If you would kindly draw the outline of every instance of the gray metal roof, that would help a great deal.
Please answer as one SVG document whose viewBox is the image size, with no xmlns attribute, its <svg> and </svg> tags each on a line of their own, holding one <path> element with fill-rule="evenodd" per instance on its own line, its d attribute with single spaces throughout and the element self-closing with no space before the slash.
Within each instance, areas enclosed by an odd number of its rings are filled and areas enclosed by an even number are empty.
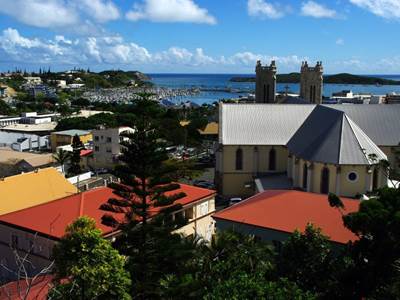
<svg viewBox="0 0 400 300">
<path fill-rule="evenodd" d="M 280 104 L 221 104 L 220 108 L 219 127 L 219 142 L 225 145 L 286 145 L 289 140 L 301 125 L 316 105 L 290 104 L 291 105 Z"/>
<path fill-rule="evenodd" d="M 88 131 L 73 129 L 71 130 L 67 130 L 55 132 L 55 134 L 62 135 L 72 136 L 79 135 L 77 136 L 87 135 L 91 133 Z"/>
<path fill-rule="evenodd" d="M 364 104 L 354 104 L 344 105 L 337 104 L 335 105 L 324 105 L 339 110 L 340 110 L 346 113 L 368 136 L 376 145 L 383 146 L 397 146 L 400 142 L 400 104 L 394 104 L 389 105 L 379 104 L 372 104 L 368 105 Z"/>
<path fill-rule="evenodd" d="M 343 111 L 337 110 L 329 107 L 318 105 L 311 113 L 291 139 L 287 144 L 289 151 L 297 156 L 309 161 L 346 165 L 352 164 L 357 165 L 363 165 L 377 163 L 371 159 L 369 155 L 374 154 L 377 160 L 387 159 L 386 155 L 373 142 Z"/>
<path fill-rule="evenodd" d="M 292 104 L 221 104 L 219 130 L 220 134 L 219 139 L 220 143 L 227 145 L 286 145 L 287 143 L 309 115 L 316 105 L 312 104 L 304 104 L 300 105 Z M 400 105 L 385 105 L 381 104 L 371 105 L 352 104 L 348 105 L 338 104 L 322 106 L 345 112 L 357 125 L 376 145 L 383 146 L 395 146 L 399 144 L 400 140 Z"/>
</svg>

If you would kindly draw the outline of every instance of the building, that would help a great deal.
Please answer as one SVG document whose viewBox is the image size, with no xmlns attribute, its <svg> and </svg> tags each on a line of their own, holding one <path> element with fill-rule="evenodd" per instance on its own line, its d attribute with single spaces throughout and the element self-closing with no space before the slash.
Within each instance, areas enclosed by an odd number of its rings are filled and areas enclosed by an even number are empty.
<svg viewBox="0 0 400 300">
<path fill-rule="evenodd" d="M 310 103 L 317 104 L 322 104 L 323 86 L 323 71 L 322 62 L 318 61 L 315 67 L 309 67 L 307 61 L 302 63 L 300 77 L 300 97 L 305 100 L 309 101 Z"/>
<path fill-rule="evenodd" d="M 42 82 L 41 78 L 39 77 L 24 77 L 24 81 L 25 79 L 27 84 L 32 84 L 36 85 L 37 84 L 41 84 Z"/>
<path fill-rule="evenodd" d="M 27 152 L 18 152 L 13 150 L 9 148 L 0 148 L 0 178 L 16 175 L 24 172 L 28 172 L 33 171 L 37 169 L 46 168 L 54 165 L 54 160 L 51 154 L 39 154 Z"/>
<path fill-rule="evenodd" d="M 336 208 L 330 206 L 326 195 L 305 192 L 292 190 L 270 190 L 256 195 L 248 199 L 216 213 L 213 216 L 216 222 L 215 226 L 217 231 L 222 231 L 232 229 L 244 234 L 253 235 L 262 240 L 274 244 L 279 249 L 280 244 L 289 238 L 290 235 L 296 230 L 303 232 L 307 225 L 311 223 L 316 227 L 320 228 L 323 234 L 327 236 L 334 245 L 343 245 L 351 241 L 357 240 L 357 236 L 344 226 L 342 218 L 342 213 Z M 343 212 L 346 214 L 358 211 L 360 203 L 360 201 L 345 198 L 341 198 L 344 207 Z"/>
<path fill-rule="evenodd" d="M 270 66 L 261 66 L 261 60 L 257 61 L 255 72 L 256 72 L 256 92 L 255 97 L 256 103 L 276 103 L 276 74 L 277 70 L 276 68 L 275 61 L 271 62 Z"/>
<path fill-rule="evenodd" d="M 120 135 L 126 132 L 133 132 L 133 129 L 129 127 L 107 128 L 103 127 L 92 131 L 93 137 L 93 159 L 92 164 L 94 168 L 113 168 L 119 162 L 118 158 L 121 153 L 121 148 L 120 141 L 124 138 Z"/>
<path fill-rule="evenodd" d="M 400 94 L 397 94 L 393 93 L 391 94 L 387 94 L 385 98 L 385 103 L 388 104 L 400 104 Z"/>
<path fill-rule="evenodd" d="M 19 124 L 21 117 L 18 117 L 18 121 L 15 123 L 11 123 L 11 125 L 3 126 L 5 127 L 0 128 L 1 131 L 10 132 L 24 133 L 35 134 L 41 136 L 50 135 L 51 131 L 52 133 L 58 124 L 55 122 L 46 123 L 32 124 Z M 1 123 L 1 118 L 0 121 Z"/>
<path fill-rule="evenodd" d="M 18 124 L 21 118 L 20 117 L 10 116 L 3 116 L 1 117 L 0 118 L 0 128 L 3 127 L 14 124 Z"/>
<path fill-rule="evenodd" d="M 65 179 L 63 175 L 54 168 L 47 168 L 43 169 L 40 169 L 33 172 L 21 174 L 0 179 L 0 193 L 1 197 L 0 202 L 0 216 L 6 214 L 52 201 L 63 197 L 70 196 L 77 193 L 77 189 Z"/>
<path fill-rule="evenodd" d="M 0 98 L 8 97 L 7 96 L 7 86 L 0 86 Z"/>
<path fill-rule="evenodd" d="M 33 134 L 28 134 L 15 132 L 6 132 L 0 131 L 0 147 L 9 147 L 16 151 L 23 152 L 21 151 L 42 150 L 42 149 L 46 150 L 50 148 L 49 136 L 40 136 Z"/>
<path fill-rule="evenodd" d="M 387 171 L 379 166 L 380 160 L 388 160 L 393 168 L 400 169 L 396 154 L 400 149 L 400 123 L 398 117 L 400 113 L 400 106 L 372 105 L 328 105 L 260 104 L 220 104 L 219 146 L 216 155 L 216 183 L 220 193 L 227 197 L 241 196 L 245 197 L 253 195 L 257 191 L 280 188 L 299 188 L 310 192 L 323 193 L 332 192 L 342 196 L 353 197 L 387 184 Z"/>
<path fill-rule="evenodd" d="M 81 141 L 84 145 L 89 143 L 92 142 L 92 135 L 89 131 L 79 130 L 66 130 L 64 131 L 52 132 L 50 138 L 52 151 L 55 152 L 58 146 L 71 145 L 73 140 L 74 135 L 80 136 L 79 137 Z"/>
<path fill-rule="evenodd" d="M 307 61 L 302 62 L 300 74 L 300 97 L 295 97 L 292 99 L 287 100 L 286 98 L 293 98 L 286 95 L 283 99 L 279 99 L 279 103 L 284 103 L 291 104 L 291 102 L 300 104 L 304 102 L 307 103 L 320 104 L 322 103 L 323 89 L 323 69 L 322 62 L 318 61 L 315 67 L 309 67 Z M 257 61 L 255 72 L 256 72 L 256 84 L 255 103 L 277 103 L 276 90 L 276 84 L 277 80 L 276 76 L 277 70 L 275 61 L 271 61 L 270 66 L 262 66 L 261 61 Z"/>
<path fill-rule="evenodd" d="M 53 245 L 64 235 L 66 226 L 81 216 L 88 216 L 94 219 L 98 228 L 102 230 L 104 238 L 111 238 L 118 234 L 120 230 L 102 224 L 102 217 L 109 212 L 101 210 L 100 206 L 116 196 L 109 187 L 101 187 L 53 201 L 44 203 L 0 216 L 0 253 L 10 269 L 15 269 L 12 251 L 9 246 L 13 246 L 21 251 L 26 251 L 33 247 L 33 252 L 30 259 L 35 268 L 28 271 L 33 274 L 50 263 Z M 183 184 L 179 184 L 181 188 L 167 193 L 173 194 L 183 192 L 187 195 L 174 203 L 181 204 L 182 208 L 175 212 L 175 216 L 183 216 L 188 222 L 176 231 L 185 235 L 197 235 L 209 240 L 214 231 L 214 222 L 211 216 L 215 211 L 215 205 L 214 201 L 215 191 L 200 188 Z M 155 216 L 160 211 L 160 207 L 153 207 L 150 212 Z M 123 221 L 124 213 L 113 215 Z"/>
</svg>

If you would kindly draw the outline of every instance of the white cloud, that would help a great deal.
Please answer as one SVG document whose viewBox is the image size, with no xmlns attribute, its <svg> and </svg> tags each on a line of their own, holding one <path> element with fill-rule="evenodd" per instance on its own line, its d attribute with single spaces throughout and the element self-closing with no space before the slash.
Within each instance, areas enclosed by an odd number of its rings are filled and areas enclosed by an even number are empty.
<svg viewBox="0 0 400 300">
<path fill-rule="evenodd" d="M 207 55 L 203 48 L 197 48 L 192 51 L 182 47 L 171 47 L 165 50 L 152 53 L 142 46 L 131 42 L 127 42 L 120 36 L 108 36 L 82 37 L 72 40 L 58 34 L 52 39 L 48 40 L 35 38 L 23 37 L 16 29 L 9 28 L 0 33 L 0 56 L 10 64 L 25 64 L 30 61 L 35 64 L 64 65 L 89 65 L 91 68 L 97 66 L 104 68 L 119 66 L 126 68 L 145 68 L 153 70 L 181 70 L 194 71 L 215 70 L 220 72 L 224 70 L 237 72 L 253 70 L 257 60 L 261 59 L 264 63 L 274 59 L 284 69 L 297 69 L 303 60 L 308 58 L 295 56 L 274 56 L 254 53 L 249 51 L 236 53 L 228 57 L 220 56 L 221 57 Z"/>
<path fill-rule="evenodd" d="M 99 0 L 81 0 L 77 3 L 80 3 L 81 7 L 91 15 L 95 18 L 94 19 L 100 22 L 105 22 L 118 19 L 120 16 L 119 10 L 115 4 L 111 1 L 105 0 L 107 1 Z"/>
<path fill-rule="evenodd" d="M 110 0 L 0 0 L 0 13 L 8 15 L 14 18 L 20 22 L 28 25 L 43 28 L 47 28 L 58 31 L 73 32 L 81 34 L 90 34 L 101 31 L 95 23 L 99 22 L 101 23 L 118 19 L 120 15 L 119 11 L 115 4 Z"/>
<path fill-rule="evenodd" d="M 126 18 L 131 21 L 148 20 L 155 22 L 180 22 L 195 23 L 216 24 L 216 19 L 204 8 L 199 7 L 193 0 L 145 0 L 140 4 L 135 4 L 132 10 L 128 11 L 126 14 Z"/>
<path fill-rule="evenodd" d="M 400 1 L 398 0 L 350 0 L 351 3 L 369 11 L 378 16 L 389 19 L 396 19 L 400 18 Z"/>
<path fill-rule="evenodd" d="M 328 8 L 316 2 L 312 1 L 308 1 L 303 3 L 302 2 L 301 13 L 302 15 L 317 18 L 333 18 L 337 17 L 337 14 L 335 10 L 331 9 Z"/>
<path fill-rule="evenodd" d="M 264 18 L 264 17 L 272 19 L 277 19 L 283 17 L 285 13 L 283 9 L 264 0 L 248 0 L 247 4 L 248 14 L 251 16 Z"/>
<path fill-rule="evenodd" d="M 344 39 L 340 38 L 339 37 L 336 41 L 336 45 L 344 45 Z"/>
<path fill-rule="evenodd" d="M 42 27 L 45 28 L 54 26 L 57 27 L 72 25 L 77 23 L 79 19 L 77 12 L 71 7 L 64 6 L 64 1 L 52 0 L 0 0 L 0 12 L 12 16 L 22 23 L 38 27 Z"/>
</svg>

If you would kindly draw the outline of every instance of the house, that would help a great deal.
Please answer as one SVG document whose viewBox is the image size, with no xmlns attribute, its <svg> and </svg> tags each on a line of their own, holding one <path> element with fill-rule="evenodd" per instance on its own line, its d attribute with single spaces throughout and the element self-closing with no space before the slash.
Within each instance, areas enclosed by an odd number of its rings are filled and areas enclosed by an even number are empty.
<svg viewBox="0 0 400 300">
<path fill-rule="evenodd" d="M 293 190 L 268 190 L 214 214 L 213 217 L 216 222 L 216 230 L 221 231 L 231 229 L 246 234 L 253 235 L 264 241 L 272 243 L 279 247 L 279 244 L 284 241 L 296 230 L 303 232 L 309 222 L 322 230 L 322 234 L 326 235 L 333 244 L 338 245 L 343 245 L 350 241 L 355 241 L 358 237 L 343 225 L 342 214 L 337 208 L 332 208 L 329 203 L 327 195 Z M 360 201 L 346 198 L 341 198 L 344 205 L 343 212 L 346 214 L 359 211 Z"/>
<path fill-rule="evenodd" d="M 35 134 L 11 132 L 0 131 L 0 146 L 5 147 L 11 147 L 13 150 L 22 152 L 23 151 L 37 150 L 46 149 L 50 148 L 49 136 L 39 136 Z"/>
<path fill-rule="evenodd" d="M 33 172 L 25 173 L 0 179 L 0 216 L 6 214 L 37 205 L 45 203 L 77 193 L 77 188 L 66 180 L 63 175 L 54 168 L 50 168 L 40 169 Z"/>
<path fill-rule="evenodd" d="M 111 238 L 119 234 L 119 230 L 102 224 L 102 216 L 109 213 L 99 208 L 111 198 L 116 197 L 111 188 L 101 187 L 77 194 L 70 195 L 63 198 L 29 207 L 0 216 L 0 253 L 8 267 L 12 269 L 16 267 L 13 258 L 13 254 L 9 245 L 26 252 L 32 249 L 30 258 L 34 267 L 29 272 L 33 274 L 42 268 L 49 265 L 53 246 L 64 234 L 66 226 L 81 216 L 89 216 L 95 220 L 98 228 L 102 230 L 104 238 Z M 185 225 L 176 231 L 185 235 L 199 235 L 209 240 L 214 230 L 214 223 L 211 216 L 215 211 L 214 197 L 215 191 L 205 189 L 184 184 L 180 184 L 180 189 L 168 193 L 173 194 L 183 192 L 187 195 L 174 203 L 181 204 L 182 208 L 174 213 L 183 217 L 188 221 Z M 159 207 L 150 208 L 150 214 L 154 216 L 161 211 Z M 124 214 L 113 214 L 117 218 L 123 220 Z M 3 272 L 3 276 L 8 275 Z"/>
<path fill-rule="evenodd" d="M 255 194 L 257 185 L 261 185 L 260 190 L 282 188 L 282 186 L 300 188 L 306 191 L 320 193 L 332 192 L 342 196 L 353 197 L 383 186 L 387 183 L 387 170 L 379 165 L 381 160 L 388 160 L 393 168 L 400 168 L 395 154 L 399 150 L 400 134 L 400 105 L 348 105 L 280 104 L 220 104 L 219 128 L 219 145 L 216 154 L 216 183 L 220 193 L 226 197 L 239 196 L 246 197 Z M 280 176 L 280 183 L 276 187 L 272 183 Z"/>
<path fill-rule="evenodd" d="M 47 299 L 48 291 L 54 286 L 53 282 L 54 276 L 50 275 L 41 275 L 36 277 L 27 279 L 24 278 L 17 281 L 10 282 L 0 287 L 0 300 L 14 300 L 18 299 L 31 300 L 36 300 Z"/>
<path fill-rule="evenodd" d="M 51 141 L 51 147 L 53 152 L 55 152 L 57 147 L 67 145 L 71 145 L 73 140 L 74 135 L 78 135 L 81 141 L 84 145 L 87 144 L 92 141 L 92 135 L 89 131 L 79 130 L 66 130 L 64 131 L 60 131 L 51 133 L 50 139 Z"/>
<path fill-rule="evenodd" d="M 118 158 L 121 153 L 121 147 L 120 142 L 123 137 L 120 135 L 126 132 L 133 132 L 133 129 L 129 127 L 107 128 L 103 127 L 92 131 L 93 137 L 93 160 L 90 164 L 95 168 L 113 168 L 119 162 Z"/>
<path fill-rule="evenodd" d="M 19 174 L 23 172 L 29 172 L 34 170 L 48 167 L 54 165 L 54 160 L 51 154 L 39 154 L 27 152 L 20 152 L 12 150 L 9 148 L 0 148 L 0 177 L 6 177 Z"/>
</svg>

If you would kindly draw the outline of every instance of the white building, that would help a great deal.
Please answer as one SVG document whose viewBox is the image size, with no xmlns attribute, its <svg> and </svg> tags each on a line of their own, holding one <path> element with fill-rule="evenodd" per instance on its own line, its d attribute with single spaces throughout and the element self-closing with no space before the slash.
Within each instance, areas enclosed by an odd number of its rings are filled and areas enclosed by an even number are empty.
<svg viewBox="0 0 400 300">
<path fill-rule="evenodd" d="M 129 127 L 120 127 L 118 128 L 103 128 L 92 131 L 93 139 L 93 148 L 94 152 L 93 159 L 93 166 L 96 168 L 111 168 L 118 163 L 118 157 L 121 152 L 120 140 L 124 137 L 120 137 L 123 132 L 133 132 L 133 129 Z"/>
</svg>

